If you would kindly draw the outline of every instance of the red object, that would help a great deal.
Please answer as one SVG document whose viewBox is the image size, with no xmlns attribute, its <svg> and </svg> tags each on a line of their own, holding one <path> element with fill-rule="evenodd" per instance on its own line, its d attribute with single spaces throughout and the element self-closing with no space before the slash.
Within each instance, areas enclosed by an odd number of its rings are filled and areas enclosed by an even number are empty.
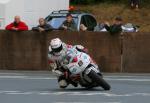
<svg viewBox="0 0 150 103">
<path fill-rule="evenodd" d="M 81 79 L 80 74 L 76 74 L 78 75 L 72 76 L 70 77 L 72 81 L 79 81 Z"/>
<path fill-rule="evenodd" d="M 14 27 L 21 31 L 26 30 L 28 30 L 28 27 L 24 22 L 20 21 L 16 27 L 14 24 L 15 23 L 8 24 L 10 25 L 7 25 L 5 29 L 8 30 L 15 30 L 13 29 Z"/>
<path fill-rule="evenodd" d="M 78 60 L 77 56 L 76 58 L 75 56 L 72 61 L 72 63 L 79 61 Z"/>
<path fill-rule="evenodd" d="M 67 44 L 67 48 L 72 48 L 72 45 Z"/>
<path fill-rule="evenodd" d="M 67 72 L 68 71 L 64 72 L 64 75 L 66 79 L 69 77 L 69 73 Z"/>
<path fill-rule="evenodd" d="M 48 60 L 48 64 L 55 63 L 51 60 Z"/>
<path fill-rule="evenodd" d="M 75 7 L 73 6 L 69 6 L 69 11 L 71 11 L 75 10 Z"/>
</svg>

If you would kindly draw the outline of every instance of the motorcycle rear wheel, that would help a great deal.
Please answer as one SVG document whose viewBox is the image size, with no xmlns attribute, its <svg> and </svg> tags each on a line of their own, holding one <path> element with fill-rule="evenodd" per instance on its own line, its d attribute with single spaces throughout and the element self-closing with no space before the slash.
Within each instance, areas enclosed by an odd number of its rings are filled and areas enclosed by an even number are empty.
<svg viewBox="0 0 150 103">
<path fill-rule="evenodd" d="M 91 72 L 87 75 L 92 79 L 93 82 L 95 82 L 105 90 L 110 90 L 111 88 L 111 87 L 102 77 L 92 70 L 93 71 L 89 71 Z"/>
</svg>

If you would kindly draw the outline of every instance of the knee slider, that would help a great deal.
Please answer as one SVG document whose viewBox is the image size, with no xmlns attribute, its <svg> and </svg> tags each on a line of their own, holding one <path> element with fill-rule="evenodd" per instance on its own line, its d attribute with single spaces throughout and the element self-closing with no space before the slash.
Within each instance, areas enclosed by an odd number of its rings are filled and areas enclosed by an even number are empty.
<svg viewBox="0 0 150 103">
<path fill-rule="evenodd" d="M 59 83 L 60 88 L 65 88 L 69 85 L 68 84 L 66 80 L 61 80 L 57 83 Z"/>
</svg>

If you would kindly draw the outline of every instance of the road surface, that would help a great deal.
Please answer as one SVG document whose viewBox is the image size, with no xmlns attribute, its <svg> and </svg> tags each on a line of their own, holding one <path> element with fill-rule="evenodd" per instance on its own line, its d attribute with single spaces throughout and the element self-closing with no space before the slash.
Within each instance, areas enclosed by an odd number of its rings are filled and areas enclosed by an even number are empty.
<svg viewBox="0 0 150 103">
<path fill-rule="evenodd" d="M 91 90 L 87 90 L 81 87 L 75 88 L 71 86 L 70 86 L 65 90 L 59 89 L 57 82 L 56 77 L 54 76 L 49 72 L 37 72 L 25 71 L 27 72 L 21 71 L 22 72 L 14 71 L 0 71 L 0 103 L 150 103 L 150 74 L 104 74 L 104 78 L 108 81 L 112 88 L 110 91 L 105 91 L 101 88 L 96 88 Z"/>
</svg>

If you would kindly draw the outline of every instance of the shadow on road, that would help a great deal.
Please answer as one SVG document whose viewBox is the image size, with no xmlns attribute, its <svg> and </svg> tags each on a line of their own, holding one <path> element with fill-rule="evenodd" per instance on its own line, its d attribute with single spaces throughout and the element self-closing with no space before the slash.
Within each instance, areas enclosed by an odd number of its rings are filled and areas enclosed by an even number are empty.
<svg viewBox="0 0 150 103">
<path fill-rule="evenodd" d="M 84 91 L 89 91 L 87 92 L 92 91 L 105 91 L 103 89 L 99 88 L 94 88 L 90 89 L 84 88 L 69 88 L 63 89 L 60 88 L 56 89 L 42 89 L 37 91 L 44 91 L 42 92 L 46 91 L 57 92 L 63 92 L 61 91 L 66 92 L 78 92 L 81 91 L 79 92 Z"/>
</svg>

